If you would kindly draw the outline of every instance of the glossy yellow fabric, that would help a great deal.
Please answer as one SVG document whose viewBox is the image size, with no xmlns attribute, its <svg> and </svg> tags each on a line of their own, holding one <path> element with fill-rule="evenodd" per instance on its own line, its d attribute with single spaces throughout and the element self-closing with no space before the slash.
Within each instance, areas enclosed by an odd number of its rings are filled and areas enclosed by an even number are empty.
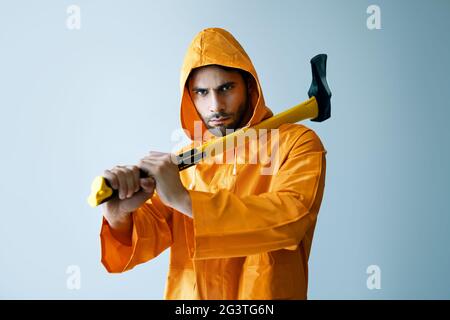
<svg viewBox="0 0 450 320">
<path fill-rule="evenodd" d="M 326 162 L 325 157 L 326 152 L 319 138 L 311 129 L 299 124 L 284 124 L 279 129 L 280 147 L 276 150 L 279 170 L 273 175 L 261 175 L 261 165 L 244 163 L 237 155 L 233 162 L 224 164 L 202 163 L 180 172 L 183 184 L 188 188 L 192 199 L 193 219 L 163 205 L 156 195 L 133 213 L 134 226 L 131 246 L 124 245 L 113 237 L 104 219 L 101 230 L 102 261 L 108 272 L 123 272 L 151 259 L 170 247 L 170 261 L 165 292 L 165 299 L 307 299 L 308 260 L 318 213 L 324 191 Z M 194 39 L 188 50 L 182 69 L 180 83 L 182 97 L 181 110 L 181 124 L 193 136 L 193 121 L 200 119 L 185 88 L 186 79 L 193 68 L 210 64 L 217 64 L 243 69 L 250 73 L 256 86 L 252 92 L 247 127 L 273 115 L 270 109 L 266 107 L 257 75 L 251 61 L 243 49 L 230 33 L 218 27 L 202 30 Z M 150 287 L 152 279 L 143 279 Z M 205 140 L 213 137 L 206 135 Z"/>
</svg>

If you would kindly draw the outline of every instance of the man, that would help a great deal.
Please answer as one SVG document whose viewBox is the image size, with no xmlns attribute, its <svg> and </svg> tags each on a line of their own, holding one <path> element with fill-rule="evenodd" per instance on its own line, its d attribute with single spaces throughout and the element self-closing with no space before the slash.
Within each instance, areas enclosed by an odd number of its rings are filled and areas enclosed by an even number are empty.
<svg viewBox="0 0 450 320">
<path fill-rule="evenodd" d="M 240 163 L 236 151 L 232 162 L 202 162 L 180 172 L 168 153 L 151 152 L 135 166 L 118 166 L 104 172 L 104 176 L 119 193 L 119 198 L 108 201 L 103 208 L 104 217 L 101 231 L 102 261 L 108 272 L 124 272 L 155 257 L 170 246 L 170 263 L 165 292 L 165 299 L 307 299 L 308 261 L 315 225 L 323 194 L 326 168 L 325 150 L 317 135 L 311 129 L 299 124 L 284 124 L 278 130 L 278 149 L 270 151 L 278 160 L 277 170 L 270 174 L 261 174 L 262 163 Z M 181 123 L 191 140 L 195 140 L 196 124 L 201 123 L 201 141 L 205 142 L 227 133 L 227 129 L 250 127 L 273 115 L 265 104 L 257 74 L 249 57 L 231 34 L 221 28 L 210 28 L 202 31 L 194 38 L 187 52 L 181 72 Z M 139 178 L 139 168 L 148 173 L 151 178 Z M 247 148 L 252 154 L 260 150 Z"/>
</svg>

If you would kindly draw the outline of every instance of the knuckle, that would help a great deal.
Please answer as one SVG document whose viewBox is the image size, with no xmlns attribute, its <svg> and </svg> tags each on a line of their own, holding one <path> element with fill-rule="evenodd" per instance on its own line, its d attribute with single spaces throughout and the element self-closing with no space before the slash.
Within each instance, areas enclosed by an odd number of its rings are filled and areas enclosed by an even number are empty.
<svg viewBox="0 0 450 320">
<path fill-rule="evenodd" d="M 115 173 L 118 178 L 121 179 L 123 176 L 123 171 L 121 170 L 117 170 Z"/>
</svg>

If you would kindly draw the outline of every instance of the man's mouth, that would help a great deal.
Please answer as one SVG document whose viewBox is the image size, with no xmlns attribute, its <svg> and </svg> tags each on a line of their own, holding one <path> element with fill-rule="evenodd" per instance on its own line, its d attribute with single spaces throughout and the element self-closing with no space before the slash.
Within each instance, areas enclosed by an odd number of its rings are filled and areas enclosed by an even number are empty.
<svg viewBox="0 0 450 320">
<path fill-rule="evenodd" d="M 214 125 L 221 125 L 223 124 L 231 118 L 229 117 L 221 117 L 219 118 L 215 118 L 210 120 L 209 122 Z"/>
</svg>

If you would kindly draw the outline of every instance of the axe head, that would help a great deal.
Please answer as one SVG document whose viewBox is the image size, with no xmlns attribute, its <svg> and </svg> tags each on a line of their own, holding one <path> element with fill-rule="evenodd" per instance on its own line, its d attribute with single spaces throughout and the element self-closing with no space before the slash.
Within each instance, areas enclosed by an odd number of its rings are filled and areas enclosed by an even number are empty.
<svg viewBox="0 0 450 320">
<path fill-rule="evenodd" d="M 311 59 L 312 77 L 312 82 L 308 94 L 310 98 L 313 96 L 316 98 L 318 106 L 318 116 L 310 121 L 321 122 L 329 118 L 331 114 L 331 92 L 328 86 L 326 78 L 326 68 L 327 54 L 319 54 Z"/>
</svg>

